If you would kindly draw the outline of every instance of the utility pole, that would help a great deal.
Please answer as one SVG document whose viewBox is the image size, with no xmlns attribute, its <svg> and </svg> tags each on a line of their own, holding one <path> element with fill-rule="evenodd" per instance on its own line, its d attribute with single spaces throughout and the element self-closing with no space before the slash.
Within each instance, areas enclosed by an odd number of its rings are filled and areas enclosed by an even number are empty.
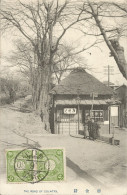
<svg viewBox="0 0 127 195">
<path fill-rule="evenodd" d="M 107 65 L 109 66 L 104 66 L 104 74 L 108 76 L 108 88 L 110 85 L 110 75 L 113 75 L 114 73 L 114 71 L 113 66 Z"/>
<path fill-rule="evenodd" d="M 108 64 L 108 88 L 110 85 L 110 68 Z"/>
<path fill-rule="evenodd" d="M 94 103 L 94 92 L 91 94 L 92 98 L 92 103 L 91 107 L 90 118 L 92 118 L 93 109 Z"/>
<path fill-rule="evenodd" d="M 109 133 L 110 135 L 111 123 L 111 110 L 110 105 L 108 109 L 109 113 Z"/>
<path fill-rule="evenodd" d="M 89 95 L 93 98 L 92 99 L 91 112 L 90 114 L 92 118 L 92 113 L 94 105 L 94 101 L 95 97 L 98 97 L 98 93 L 93 92 Z"/>
<path fill-rule="evenodd" d="M 76 97 L 78 111 L 78 132 L 79 134 L 80 126 L 80 102 L 81 100 L 79 96 L 80 89 L 77 89 L 77 99 Z"/>
<path fill-rule="evenodd" d="M 90 116 L 92 119 L 92 114 L 94 103 L 94 91 L 91 95 L 92 96 L 92 100 L 91 111 Z"/>
<path fill-rule="evenodd" d="M 110 87 L 110 75 L 113 75 L 114 73 L 114 71 L 113 66 L 107 65 L 109 66 L 104 66 L 105 69 L 104 70 L 106 75 L 108 75 L 108 87 Z M 109 133 L 110 135 L 111 127 L 111 110 L 110 105 L 108 109 L 109 115 Z"/>
</svg>

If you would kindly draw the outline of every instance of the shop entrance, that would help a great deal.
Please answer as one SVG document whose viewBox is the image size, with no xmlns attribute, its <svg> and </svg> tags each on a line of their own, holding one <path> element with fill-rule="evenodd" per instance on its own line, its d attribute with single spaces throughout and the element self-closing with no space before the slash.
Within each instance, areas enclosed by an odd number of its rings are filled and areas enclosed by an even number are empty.
<svg viewBox="0 0 127 195">
<path fill-rule="evenodd" d="M 79 117 L 78 115 L 78 111 L 76 107 L 72 107 L 70 108 L 66 107 L 66 108 L 57 109 L 56 120 L 57 132 L 58 134 L 71 135 L 79 134 L 79 130 L 83 130 L 82 115 L 82 110 L 79 110 Z M 78 118 L 79 120 L 79 125 L 78 122 Z"/>
</svg>

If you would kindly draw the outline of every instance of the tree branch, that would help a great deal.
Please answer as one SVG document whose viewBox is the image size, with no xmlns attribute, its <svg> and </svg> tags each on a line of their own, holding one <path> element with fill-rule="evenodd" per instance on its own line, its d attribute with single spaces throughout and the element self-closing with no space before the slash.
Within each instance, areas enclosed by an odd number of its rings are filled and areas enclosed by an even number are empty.
<svg viewBox="0 0 127 195">
<path fill-rule="evenodd" d="M 101 22 L 99 20 L 98 16 L 95 11 L 93 6 L 92 3 L 91 4 L 89 0 L 89 5 L 91 9 L 92 13 L 93 16 L 95 20 L 97 25 L 99 28 L 104 39 L 106 44 L 107 44 L 108 47 L 111 52 L 111 53 L 115 60 L 122 74 L 126 79 L 127 77 L 126 69 L 124 72 L 123 67 L 123 66 L 120 61 L 120 59 L 117 52 L 116 51 L 113 46 L 111 42 L 108 38 L 104 29 L 102 26 Z M 122 72 L 121 70 L 122 68 Z"/>
</svg>

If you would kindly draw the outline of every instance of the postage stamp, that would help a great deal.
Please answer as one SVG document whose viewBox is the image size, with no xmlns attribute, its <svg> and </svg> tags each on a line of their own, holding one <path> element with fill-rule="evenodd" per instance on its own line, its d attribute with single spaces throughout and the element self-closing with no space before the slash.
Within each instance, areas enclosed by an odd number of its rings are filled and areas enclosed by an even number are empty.
<svg viewBox="0 0 127 195">
<path fill-rule="evenodd" d="M 7 182 L 10 183 L 20 183 L 24 182 L 31 183 L 35 183 L 45 181 L 64 181 L 65 179 L 65 154 L 64 149 L 43 149 L 43 150 L 35 148 L 26 148 L 28 149 L 18 150 L 7 150 L 6 153 L 6 161 Z"/>
</svg>

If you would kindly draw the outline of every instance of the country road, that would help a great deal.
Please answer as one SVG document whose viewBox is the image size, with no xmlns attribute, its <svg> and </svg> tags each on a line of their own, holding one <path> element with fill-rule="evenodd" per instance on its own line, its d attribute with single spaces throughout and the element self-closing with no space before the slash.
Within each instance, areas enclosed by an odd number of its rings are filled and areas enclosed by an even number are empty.
<svg viewBox="0 0 127 195">
<path fill-rule="evenodd" d="M 42 189 L 42 185 L 44 189 L 59 189 L 59 194 L 62 190 L 66 191 L 68 189 L 71 194 L 75 189 L 81 193 L 79 194 L 87 194 L 86 190 L 89 190 L 89 194 L 98 194 L 97 190 L 101 189 L 100 194 L 106 194 L 107 192 L 113 194 L 125 195 L 127 191 L 126 185 L 127 171 L 127 146 L 126 142 L 127 138 L 127 131 L 119 131 L 117 132 L 120 139 L 120 146 L 114 146 L 104 143 L 100 141 L 96 141 L 86 140 L 79 136 L 71 136 L 53 135 L 43 130 L 43 126 L 40 119 L 36 114 L 29 112 L 23 112 L 19 107 L 19 102 L 17 102 L 13 105 L 0 107 L 0 147 L 1 161 L 0 165 L 1 175 L 0 173 L 1 195 L 6 187 L 6 191 L 13 190 L 13 194 L 16 195 L 16 190 L 14 190 L 12 186 L 15 185 L 16 189 L 20 189 L 18 194 L 24 194 L 24 189 Z M 6 167 L 5 150 L 8 149 L 21 148 L 23 143 L 27 141 L 23 136 L 25 136 L 39 143 L 42 149 L 43 148 L 61 147 L 65 148 L 66 156 L 66 181 L 60 184 L 56 183 L 43 183 L 43 185 L 40 183 L 32 186 L 29 184 L 6 184 Z M 29 144 L 34 144 L 34 142 L 30 141 Z M 19 133 L 22 137 L 18 135 Z"/>
</svg>

